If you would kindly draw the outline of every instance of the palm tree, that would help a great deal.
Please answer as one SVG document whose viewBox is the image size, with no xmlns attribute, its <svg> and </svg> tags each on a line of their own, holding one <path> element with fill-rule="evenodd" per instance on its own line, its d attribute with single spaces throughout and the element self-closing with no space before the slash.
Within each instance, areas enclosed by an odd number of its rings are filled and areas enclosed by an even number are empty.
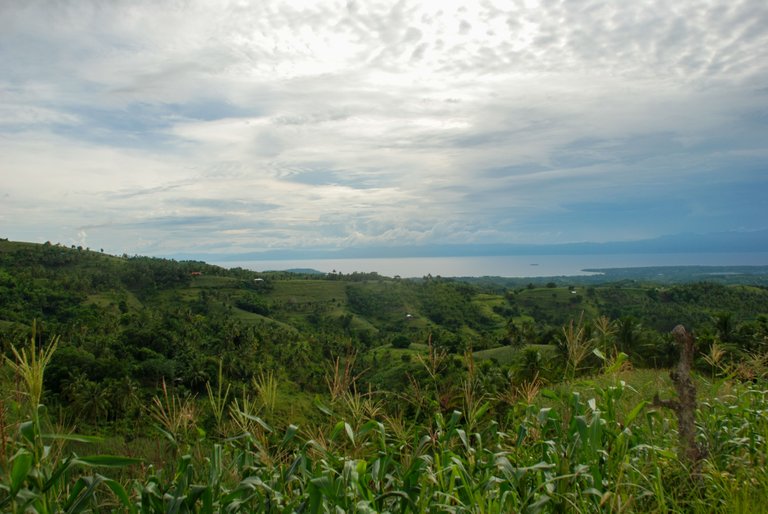
<svg viewBox="0 0 768 514">
<path fill-rule="evenodd" d="M 725 343 L 729 342 L 732 338 L 734 330 L 733 314 L 729 312 L 720 312 L 715 315 L 715 326 L 721 341 Z"/>
<path fill-rule="evenodd" d="M 78 415 L 92 422 L 98 422 L 109 413 L 110 404 L 106 388 L 99 384 L 90 380 L 84 373 L 78 373 L 69 380 L 65 390 L 68 397 L 70 398 L 72 406 Z"/>
<path fill-rule="evenodd" d="M 626 316 L 621 318 L 618 322 L 617 342 L 620 350 L 626 352 L 624 353 L 636 352 L 641 342 L 641 332 L 642 326 L 636 319 L 631 316 Z"/>
</svg>

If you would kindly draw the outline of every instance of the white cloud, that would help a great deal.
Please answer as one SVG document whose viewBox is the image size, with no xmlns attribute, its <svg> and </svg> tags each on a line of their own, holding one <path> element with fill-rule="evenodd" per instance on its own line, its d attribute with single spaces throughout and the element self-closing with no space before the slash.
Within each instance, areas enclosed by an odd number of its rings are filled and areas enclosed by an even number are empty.
<svg viewBox="0 0 768 514">
<path fill-rule="evenodd" d="M 79 239 L 78 227 L 86 227 L 91 243 L 115 250 L 180 251 L 206 245 L 237 249 L 310 245 L 321 246 L 557 238 L 556 233 L 586 234 L 584 227 L 525 226 L 540 213 L 555 212 L 572 199 L 628 198 L 669 182 L 678 190 L 702 173 L 731 173 L 733 182 L 755 178 L 731 166 L 765 161 L 766 101 L 768 7 L 761 1 L 605 2 L 293 2 L 30 2 L 0 6 L 0 60 L 5 76 L 0 85 L 0 189 L 10 196 L 0 209 L 0 228 L 16 238 Z"/>
</svg>

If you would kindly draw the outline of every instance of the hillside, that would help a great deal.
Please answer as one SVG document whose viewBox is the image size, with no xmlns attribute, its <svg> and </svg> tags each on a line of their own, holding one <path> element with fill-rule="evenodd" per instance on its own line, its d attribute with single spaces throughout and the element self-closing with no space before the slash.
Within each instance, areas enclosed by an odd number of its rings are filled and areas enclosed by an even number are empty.
<svg viewBox="0 0 768 514">
<path fill-rule="evenodd" d="M 155 258 L 104 255 L 87 249 L 0 241 L 0 338 L 6 361 L 0 381 L 0 436 L 0 508 L 11 505 L 21 512 L 31 503 L 131 512 L 297 511 L 326 512 L 341 510 L 420 512 L 442 511 L 476 512 L 479 501 L 488 501 L 489 511 L 707 511 L 713 502 L 722 502 L 724 513 L 740 505 L 753 512 L 768 488 L 765 464 L 765 382 L 768 372 L 768 290 L 760 285 L 704 283 L 656 284 L 631 280 L 585 285 L 550 281 L 517 285 L 485 279 L 477 283 L 431 277 L 410 281 L 368 274 L 264 273 Z M 676 455 L 673 413 L 650 405 L 653 394 L 675 395 L 665 370 L 679 359 L 670 329 L 681 321 L 694 329 L 698 346 L 693 364 L 702 398 L 697 436 L 707 447 L 706 480 L 725 480 L 716 488 L 698 489 L 690 462 Z M 131 466 L 114 480 L 103 474 L 83 475 L 90 466 Z M 37 391 L 45 407 L 31 408 L 31 391 Z M 104 435 L 101 440 L 68 434 L 74 430 Z M 59 439 L 57 452 L 47 452 L 47 438 Z M 44 435 L 55 426 L 64 426 L 66 435 Z"/>
<path fill-rule="evenodd" d="M 225 377 L 243 385 L 263 371 L 275 371 L 290 387 L 313 394 L 325 388 L 324 378 L 330 362 L 338 355 L 357 354 L 362 380 L 399 391 L 405 386 L 404 374 L 418 368 L 389 346 L 423 348 L 429 341 L 442 350 L 459 355 L 469 349 L 503 367 L 520 362 L 526 350 L 550 346 L 546 361 L 552 361 L 562 340 L 562 327 L 573 320 L 586 322 L 606 315 L 616 326 L 615 344 L 638 365 L 670 363 L 672 357 L 666 335 L 678 322 L 695 328 L 706 339 L 719 335 L 724 342 L 745 349 L 753 348 L 766 326 L 768 290 L 762 286 L 717 284 L 708 282 L 672 285 L 656 285 L 629 280 L 588 285 L 561 285 L 556 280 L 513 288 L 497 282 L 476 283 L 429 277 L 417 280 L 392 279 L 372 273 L 329 274 L 273 272 L 261 273 L 211 266 L 201 262 L 107 255 L 87 249 L 4 241 L 0 243 L 0 331 L 5 345 L 22 340 L 34 319 L 44 334 L 59 334 L 63 342 L 49 375 L 49 389 L 60 401 L 73 402 L 72 384 L 102 384 L 106 397 L 120 395 L 119 385 L 129 380 L 150 393 L 163 379 L 200 395 L 206 382 L 215 380 L 221 361 Z M 93 418 L 116 417 L 107 403 Z M 558 374 L 559 364 L 544 362 L 542 373 Z M 378 365 L 381 358 L 389 359 L 388 370 Z"/>
</svg>

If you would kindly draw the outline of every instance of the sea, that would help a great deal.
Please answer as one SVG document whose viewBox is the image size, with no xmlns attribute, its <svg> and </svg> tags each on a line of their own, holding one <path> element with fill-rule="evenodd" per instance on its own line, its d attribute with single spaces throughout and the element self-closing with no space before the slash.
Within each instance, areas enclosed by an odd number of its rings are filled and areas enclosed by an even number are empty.
<svg viewBox="0 0 768 514">
<path fill-rule="evenodd" d="M 464 277 L 498 276 L 503 277 L 543 277 L 592 275 L 589 269 L 626 268 L 668 266 L 768 266 L 768 253 L 763 252 L 741 253 L 714 253 L 609 254 L 589 255 L 536 255 L 445 257 L 367 258 L 341 259 L 281 260 L 223 261 L 211 263 L 228 268 L 238 267 L 255 271 L 314 270 L 325 273 L 376 272 L 383 276 L 408 278 L 425 276 Z"/>
</svg>

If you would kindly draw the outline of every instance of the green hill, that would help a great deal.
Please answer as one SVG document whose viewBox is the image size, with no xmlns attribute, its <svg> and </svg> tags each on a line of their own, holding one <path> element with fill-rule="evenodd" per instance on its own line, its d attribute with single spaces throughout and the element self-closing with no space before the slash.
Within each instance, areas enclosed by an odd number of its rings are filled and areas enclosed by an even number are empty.
<svg viewBox="0 0 768 514">
<path fill-rule="evenodd" d="M 754 282 L 657 284 L 627 280 L 589 284 L 548 281 L 521 285 L 486 279 L 474 282 L 435 278 L 404 280 L 374 274 L 261 273 L 165 259 L 107 255 L 87 249 L 0 241 L 0 341 L 5 359 L 0 378 L 0 510 L 156 512 L 378 511 L 403 512 L 518 512 L 660 512 L 759 511 L 768 488 L 765 461 L 765 385 L 768 374 L 768 289 Z M 707 450 L 707 460 L 692 462 L 678 449 L 676 414 L 652 397 L 674 398 L 667 370 L 679 357 L 669 330 L 682 321 L 695 331 L 694 381 L 699 392 L 694 438 Z M 39 385 L 45 353 L 29 359 L 33 346 L 51 352 Z M 100 434 L 103 438 L 84 438 L 70 432 Z M 115 473 L 103 466 L 129 467 Z"/>
<path fill-rule="evenodd" d="M 627 281 L 590 285 L 547 283 L 512 288 L 500 283 L 462 281 L 430 277 L 416 280 L 383 277 L 373 273 L 332 274 L 273 272 L 262 273 L 217 267 L 200 262 L 108 255 L 82 248 L 0 241 L 0 332 L 6 352 L 9 344 L 25 340 L 33 319 L 45 335 L 59 334 L 63 340 L 47 384 L 54 399 L 65 405 L 75 403 L 74 384 L 100 384 L 107 398 L 120 394 L 119 383 L 130 380 L 145 394 L 151 394 L 164 380 L 195 394 L 205 394 L 205 383 L 217 381 L 219 362 L 224 377 L 244 392 L 259 374 L 269 371 L 278 375 L 285 389 L 309 396 L 325 391 L 328 370 L 337 356 L 357 355 L 355 369 L 363 382 L 404 392 L 408 385 L 408 374 L 418 377 L 423 367 L 417 357 L 426 354 L 427 343 L 459 360 L 450 369 L 460 371 L 463 352 L 471 349 L 478 361 L 485 360 L 501 374 L 529 365 L 526 347 L 540 354 L 539 367 L 553 379 L 562 371 L 563 326 L 580 321 L 592 336 L 592 320 L 604 315 L 612 322 L 611 345 L 629 354 L 635 365 L 664 365 L 673 359 L 666 333 L 679 322 L 696 328 L 705 340 L 718 341 L 749 352 L 763 344 L 768 308 L 768 289 L 754 285 L 727 285 L 704 282 L 661 286 Z M 91 421 L 120 418 L 108 402 L 90 416 Z"/>
</svg>

